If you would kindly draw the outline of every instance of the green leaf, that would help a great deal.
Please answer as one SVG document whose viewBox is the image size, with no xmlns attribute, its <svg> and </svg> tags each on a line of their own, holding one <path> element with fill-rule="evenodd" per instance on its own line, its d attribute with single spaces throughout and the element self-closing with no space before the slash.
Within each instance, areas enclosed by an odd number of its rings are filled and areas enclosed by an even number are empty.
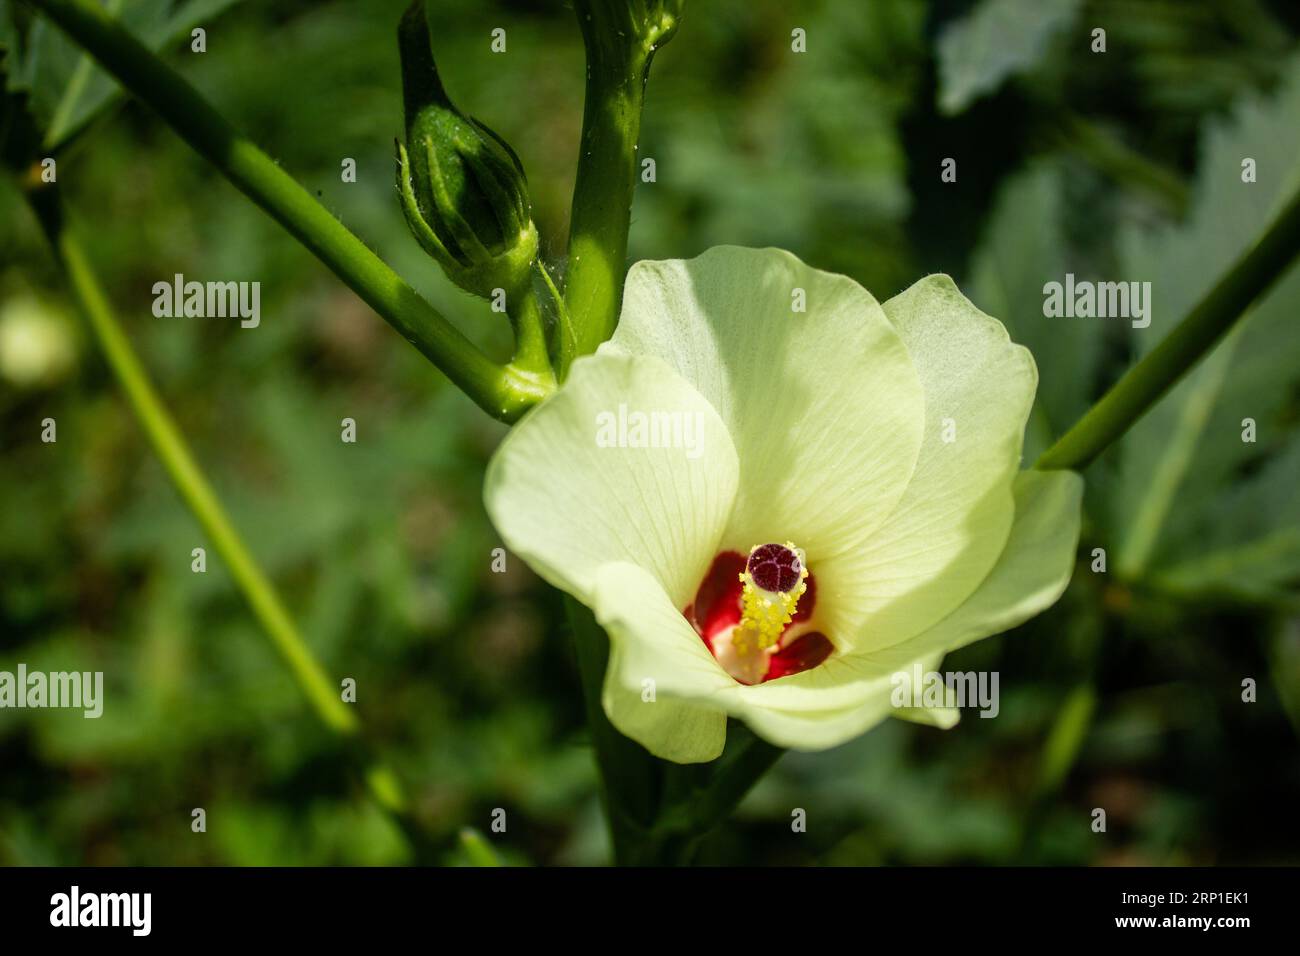
<svg viewBox="0 0 1300 956">
<path fill-rule="evenodd" d="M 22 51 L 22 34 L 16 12 L 9 0 L 0 0 L 0 161 L 11 170 L 21 171 L 36 159 L 35 146 L 39 139 L 39 133 L 29 107 L 29 98 L 14 76 Z"/>
<path fill-rule="evenodd" d="M 0 163 L 19 174 L 37 159 L 33 146 L 39 141 L 39 134 L 24 95 L 0 89 Z"/>
<path fill-rule="evenodd" d="M 8 88 L 29 90 L 32 110 L 44 132 L 42 147 L 51 153 L 67 143 L 121 96 L 120 86 L 57 28 L 39 17 L 32 22 L 20 52 L 8 66 Z M 239 0 L 107 0 L 106 9 L 120 18 L 124 26 L 151 49 L 157 50 L 188 36 L 193 28 L 214 18 Z M 0 42 L 7 32 L 14 41 L 16 20 L 10 0 L 0 1 Z"/>
<path fill-rule="evenodd" d="M 1024 457 L 1032 461 L 1060 433 L 1085 411 L 1092 397 L 1104 328 L 1095 321 L 1044 318 L 1042 284 L 1051 279 L 1060 280 L 1069 269 L 1071 260 L 1065 232 L 1064 179 L 1062 168 L 1054 162 L 1041 162 L 1010 178 L 1001 190 L 970 267 L 970 298 L 983 310 L 1004 322 L 1014 341 L 1029 348 L 1039 369 L 1039 383 L 1035 406 L 1027 427 Z"/>
<path fill-rule="evenodd" d="M 1115 568 L 1128 578 L 1150 577 L 1175 587 L 1197 587 L 1212 580 L 1241 597 L 1261 598 L 1295 582 L 1300 561 L 1300 512 L 1293 499 L 1300 459 L 1293 447 L 1297 437 L 1287 427 L 1288 395 L 1300 382 L 1300 338 L 1294 334 L 1295 304 L 1300 295 L 1300 270 L 1292 268 L 1209 357 L 1133 428 L 1124 441 L 1110 519 L 1117 536 Z M 1124 279 L 1151 282 L 1151 326 L 1133 331 L 1136 351 L 1144 355 L 1162 339 L 1267 226 L 1282 204 L 1300 185 L 1300 60 L 1290 62 L 1286 81 L 1272 100 L 1245 102 L 1226 125 L 1212 127 L 1205 139 L 1190 215 L 1184 224 L 1152 230 L 1129 227 L 1119 237 Z M 1243 182 L 1243 160 L 1254 160 L 1258 182 Z M 1257 441 L 1243 440 L 1246 418 L 1254 421 Z"/>
<path fill-rule="evenodd" d="M 1081 0 L 984 0 L 966 17 L 946 25 L 937 42 L 939 66 L 939 107 L 948 115 L 960 113 L 976 100 L 995 90 L 1009 77 L 1029 70 L 1040 62 L 1054 38 L 1073 24 L 1081 8 Z"/>
<path fill-rule="evenodd" d="M 1096 693 L 1091 683 L 1084 683 L 1072 690 L 1066 698 L 1044 744 L 1037 782 L 1037 792 L 1041 795 L 1049 794 L 1059 788 L 1075 762 L 1090 728 L 1096 705 Z"/>
<path fill-rule="evenodd" d="M 1287 448 L 1257 473 L 1224 493 L 1209 515 L 1192 525 L 1192 531 L 1178 541 L 1168 564 L 1154 572 L 1161 585 L 1181 593 L 1210 594 L 1263 602 L 1282 599 L 1300 583 L 1300 494 L 1300 440 L 1293 436 Z"/>
</svg>

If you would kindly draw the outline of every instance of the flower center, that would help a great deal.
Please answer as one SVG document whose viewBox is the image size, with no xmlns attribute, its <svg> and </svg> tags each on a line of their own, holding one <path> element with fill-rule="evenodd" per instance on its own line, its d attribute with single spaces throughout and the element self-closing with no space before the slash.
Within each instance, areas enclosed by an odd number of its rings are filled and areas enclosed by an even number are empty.
<svg viewBox="0 0 1300 956">
<path fill-rule="evenodd" d="M 766 544 L 752 548 L 744 571 L 738 576 L 742 586 L 742 616 L 733 636 L 733 644 L 742 653 L 750 653 L 753 649 L 765 650 L 776 643 L 796 612 L 799 598 L 806 592 L 808 572 L 792 541 L 785 544 Z"/>
<path fill-rule="evenodd" d="M 816 583 L 803 554 L 792 542 L 757 545 L 746 556 L 730 550 L 718 555 L 701 583 L 693 603 L 683 612 L 721 666 L 740 683 L 755 684 L 801 672 L 821 664 L 834 650 L 829 640 L 809 624 L 816 599 Z"/>
</svg>

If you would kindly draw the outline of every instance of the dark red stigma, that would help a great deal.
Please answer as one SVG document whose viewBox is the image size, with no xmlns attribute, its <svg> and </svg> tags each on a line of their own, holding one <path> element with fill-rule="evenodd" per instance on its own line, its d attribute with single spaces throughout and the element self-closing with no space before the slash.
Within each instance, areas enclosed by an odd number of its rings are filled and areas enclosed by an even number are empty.
<svg viewBox="0 0 1300 956">
<path fill-rule="evenodd" d="M 797 553 L 784 545 L 769 543 L 755 548 L 748 557 L 747 570 L 756 586 L 771 593 L 785 593 L 793 590 L 800 581 L 803 568 L 802 563 Z"/>
</svg>

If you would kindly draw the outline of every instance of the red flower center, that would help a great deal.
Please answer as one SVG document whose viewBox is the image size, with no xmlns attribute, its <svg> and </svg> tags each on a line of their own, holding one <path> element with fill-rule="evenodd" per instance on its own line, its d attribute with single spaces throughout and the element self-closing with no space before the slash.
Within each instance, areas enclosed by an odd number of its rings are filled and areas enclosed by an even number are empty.
<svg viewBox="0 0 1300 956">
<path fill-rule="evenodd" d="M 824 634 L 808 627 L 816 601 L 816 577 L 809 572 L 803 579 L 807 587 L 799 598 L 797 608 L 783 629 L 777 642 L 769 648 L 747 647 L 741 660 L 731 639 L 743 616 L 744 576 L 746 572 L 757 587 L 772 593 L 788 593 L 797 586 L 804 569 L 798 552 L 779 544 L 765 544 L 753 550 L 748 557 L 734 551 L 722 552 L 716 557 L 701 583 L 694 600 L 683 612 L 710 651 L 737 681 L 746 684 L 756 684 L 798 673 L 821 664 L 832 652 L 833 646 Z"/>
</svg>

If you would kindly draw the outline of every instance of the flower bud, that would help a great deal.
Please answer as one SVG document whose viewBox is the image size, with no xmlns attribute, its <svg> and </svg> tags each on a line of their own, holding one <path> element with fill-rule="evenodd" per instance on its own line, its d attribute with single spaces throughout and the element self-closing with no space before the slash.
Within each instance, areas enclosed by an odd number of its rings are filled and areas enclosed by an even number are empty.
<svg viewBox="0 0 1300 956">
<path fill-rule="evenodd" d="M 416 239 L 460 287 L 480 297 L 490 297 L 496 287 L 513 291 L 529 281 L 529 271 L 538 251 L 538 235 L 531 218 L 525 175 L 517 156 L 498 135 L 454 107 L 442 85 L 434 61 L 422 0 L 415 0 L 404 15 L 399 29 L 407 144 L 398 143 L 398 185 L 405 217 Z"/>
</svg>

